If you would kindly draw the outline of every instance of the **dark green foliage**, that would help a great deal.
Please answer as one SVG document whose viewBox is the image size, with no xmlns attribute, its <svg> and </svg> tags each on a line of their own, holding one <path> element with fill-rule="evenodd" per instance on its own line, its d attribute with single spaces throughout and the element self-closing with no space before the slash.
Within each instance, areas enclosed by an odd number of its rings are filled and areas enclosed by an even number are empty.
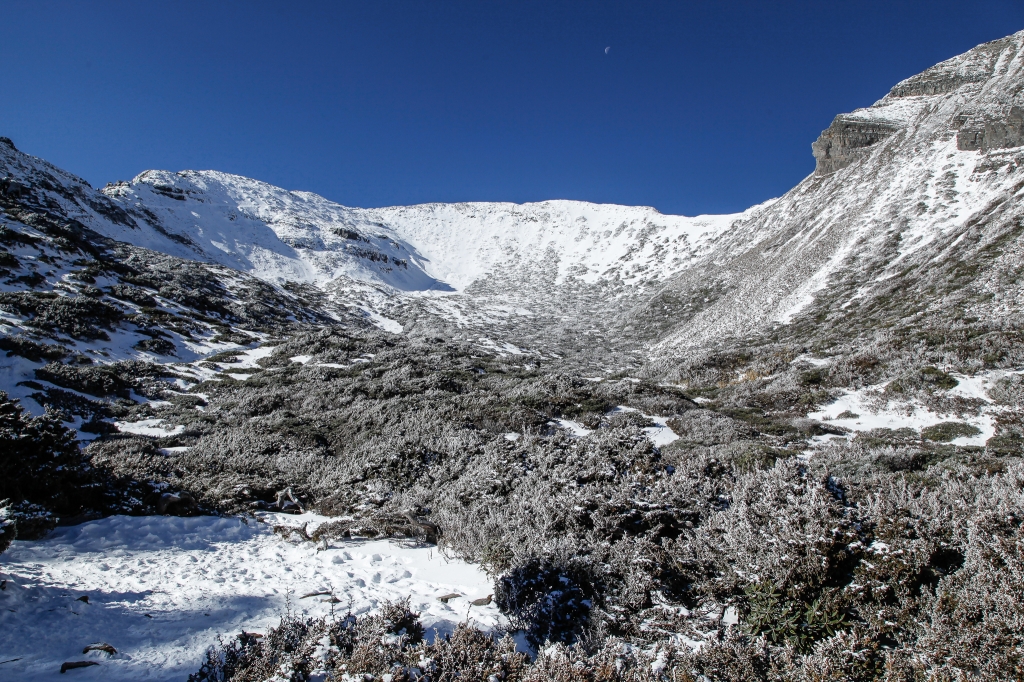
<svg viewBox="0 0 1024 682">
<path fill-rule="evenodd" d="M 123 312 L 118 308 L 106 302 L 85 296 L 63 296 L 51 293 L 19 292 L 0 293 L 0 308 L 28 317 L 27 323 L 40 330 L 63 333 L 77 339 L 110 339 L 106 332 L 123 318 Z"/>
<path fill-rule="evenodd" d="M 932 366 L 925 366 L 920 371 L 920 375 L 923 383 L 935 388 L 944 389 L 950 389 L 956 387 L 959 383 L 956 379 Z"/>
<path fill-rule="evenodd" d="M 809 603 L 788 598 L 769 583 L 757 583 L 745 589 L 749 610 L 745 618 L 745 628 L 753 636 L 763 635 L 771 642 L 778 645 L 789 644 L 802 654 L 810 653 L 816 643 L 847 628 L 846 614 L 827 602 L 836 600 L 831 594 L 820 597 Z"/>
<path fill-rule="evenodd" d="M 921 429 L 921 434 L 922 438 L 933 441 L 940 442 L 949 442 L 961 437 L 972 437 L 980 434 L 981 430 L 974 426 L 963 422 L 944 422 Z"/>
</svg>

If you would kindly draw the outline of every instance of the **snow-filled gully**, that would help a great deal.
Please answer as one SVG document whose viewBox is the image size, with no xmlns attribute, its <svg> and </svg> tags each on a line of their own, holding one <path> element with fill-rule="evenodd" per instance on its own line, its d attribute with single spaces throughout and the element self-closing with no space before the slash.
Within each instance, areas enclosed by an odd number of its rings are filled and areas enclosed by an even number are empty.
<svg viewBox="0 0 1024 682">
<path fill-rule="evenodd" d="M 83 680 L 182 680 L 197 669 L 206 649 L 222 637 L 229 638 L 243 630 L 260 633 L 277 624 L 286 611 L 314 616 L 343 613 L 350 608 L 354 614 L 368 613 L 384 601 L 409 598 L 429 634 L 448 632 L 467 619 L 488 630 L 500 622 L 496 606 L 470 606 L 469 601 L 491 593 L 491 583 L 479 567 L 440 556 L 434 547 L 378 541 L 336 541 L 326 548 L 281 537 L 270 529 L 273 523 L 296 525 L 323 520 L 315 516 L 266 515 L 263 520 L 211 517 L 112 517 L 58 530 L 42 541 L 16 542 L 0 558 L 0 579 L 5 580 L 0 596 L 0 679 L 34 680 L 65 679 L 59 671 L 64 661 L 95 661 L 98 665 L 68 672 Z M 117 654 L 82 650 L 97 641 L 112 645 Z M 443 604 L 436 598 L 453 591 L 466 596 Z"/>
</svg>

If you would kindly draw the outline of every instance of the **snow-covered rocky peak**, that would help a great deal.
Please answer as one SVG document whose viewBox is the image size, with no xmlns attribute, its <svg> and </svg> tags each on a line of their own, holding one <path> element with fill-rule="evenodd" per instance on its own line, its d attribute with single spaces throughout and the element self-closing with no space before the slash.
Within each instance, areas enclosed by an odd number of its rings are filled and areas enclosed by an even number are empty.
<svg viewBox="0 0 1024 682">
<path fill-rule="evenodd" d="M 414 252 L 392 229 L 360 220 L 357 211 L 329 201 L 313 193 L 288 191 L 253 179 L 215 171 L 146 171 L 131 181 L 108 185 L 102 191 L 140 222 L 146 223 L 193 248 L 202 258 L 248 272 L 269 281 L 324 282 L 341 277 L 406 290 L 446 289 L 445 283 L 434 280 L 420 268 Z"/>
<path fill-rule="evenodd" d="M 872 106 L 839 115 L 811 146 L 818 165 L 814 173 L 753 219 L 739 223 L 716 242 L 715 261 L 681 274 L 670 286 L 674 300 L 700 297 L 706 306 L 668 337 L 666 344 L 688 346 L 796 320 L 802 314 L 855 316 L 858 309 L 874 310 L 907 300 L 932 301 L 938 288 L 954 291 L 979 314 L 983 307 L 998 317 L 1017 304 L 1015 289 L 999 284 L 1009 263 L 1015 223 L 1024 213 L 1020 203 L 1024 178 L 1024 36 L 1024 31 L 980 46 L 902 82 Z M 970 281 L 954 274 L 958 263 L 976 272 Z"/>
<path fill-rule="evenodd" d="M 995 77 L 999 82 L 1020 77 L 1022 65 L 1021 60 L 1021 48 L 1024 43 L 1024 30 L 1003 38 L 982 44 L 964 53 L 939 63 L 921 73 L 906 79 L 894 86 L 883 102 L 904 97 L 938 95 L 950 93 L 970 85 L 976 91 Z"/>
<path fill-rule="evenodd" d="M 559 266 L 558 280 L 573 276 L 590 283 L 606 278 L 630 281 L 662 279 L 685 267 L 705 251 L 711 240 L 734 223 L 736 216 L 667 217 L 652 208 L 593 204 L 574 201 L 550 201 L 531 204 L 493 203 L 434 204 L 368 209 L 345 207 L 308 192 L 288 191 L 256 180 L 214 171 L 145 171 L 129 183 L 110 184 L 102 191 L 136 219 L 194 249 L 202 258 L 247 271 L 267 280 L 328 283 L 339 278 L 387 286 L 398 291 L 460 291 L 492 272 L 553 257 Z"/>
<path fill-rule="evenodd" d="M 983 44 L 967 52 L 940 63 L 895 85 L 886 96 L 871 106 L 838 116 L 813 146 L 817 164 L 816 173 L 822 175 L 843 168 L 864 155 L 867 148 L 908 127 L 926 124 L 930 131 L 955 131 L 958 149 L 968 151 L 1010 148 L 1024 144 L 1024 112 L 1021 108 L 1020 85 L 1024 80 L 1024 30 L 1005 38 Z"/>
</svg>

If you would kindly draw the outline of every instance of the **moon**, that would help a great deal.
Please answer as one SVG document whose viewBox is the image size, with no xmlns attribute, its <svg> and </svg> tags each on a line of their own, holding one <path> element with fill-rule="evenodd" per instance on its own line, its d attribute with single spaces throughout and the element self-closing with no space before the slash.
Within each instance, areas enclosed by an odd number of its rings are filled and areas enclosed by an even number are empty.
<svg viewBox="0 0 1024 682">
<path fill-rule="evenodd" d="M 604 49 L 605 54 L 609 54 L 610 53 L 611 47 L 609 46 Z"/>
</svg>

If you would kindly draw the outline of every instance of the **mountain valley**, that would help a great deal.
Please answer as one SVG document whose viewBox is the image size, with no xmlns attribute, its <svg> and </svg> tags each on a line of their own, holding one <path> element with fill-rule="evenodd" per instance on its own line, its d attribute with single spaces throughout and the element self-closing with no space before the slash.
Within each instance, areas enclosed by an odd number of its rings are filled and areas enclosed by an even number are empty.
<svg viewBox="0 0 1024 682">
<path fill-rule="evenodd" d="M 0 665 L 26 679 L 43 679 L 60 665 L 26 634 L 27 614 L 66 609 L 89 580 L 109 586 L 87 614 L 127 639 L 127 622 L 162 607 L 175 628 L 134 642 L 131 655 L 91 652 L 87 671 L 120 679 L 425 679 L 564 680 L 1013 680 L 1024 672 L 1024 553 L 1024 31 L 956 56 L 898 84 L 874 105 L 838 116 L 812 145 L 816 170 L 788 193 L 733 215 L 674 217 L 650 208 L 577 202 L 431 204 L 363 209 L 219 171 L 148 171 L 99 189 L 0 138 L 0 571 L 4 577 Z M 233 585 L 256 564 L 276 587 L 235 610 L 231 590 L 185 566 L 204 610 L 223 609 L 208 626 L 185 619 L 187 586 L 160 601 L 145 595 L 142 563 L 191 556 L 206 569 L 205 548 L 215 547 Z M 77 550 L 123 569 L 138 598 L 116 598 L 116 583 L 59 568 Z M 76 618 L 53 623 L 54 641 L 78 636 Z M 441 586 L 481 601 L 450 610 Z M 292 588 L 330 599 L 294 609 Z M 267 629 L 218 642 L 219 627 Z M 463 582 L 444 583 L 435 549 Z M 275 566 L 276 542 L 302 571 Z"/>
</svg>

